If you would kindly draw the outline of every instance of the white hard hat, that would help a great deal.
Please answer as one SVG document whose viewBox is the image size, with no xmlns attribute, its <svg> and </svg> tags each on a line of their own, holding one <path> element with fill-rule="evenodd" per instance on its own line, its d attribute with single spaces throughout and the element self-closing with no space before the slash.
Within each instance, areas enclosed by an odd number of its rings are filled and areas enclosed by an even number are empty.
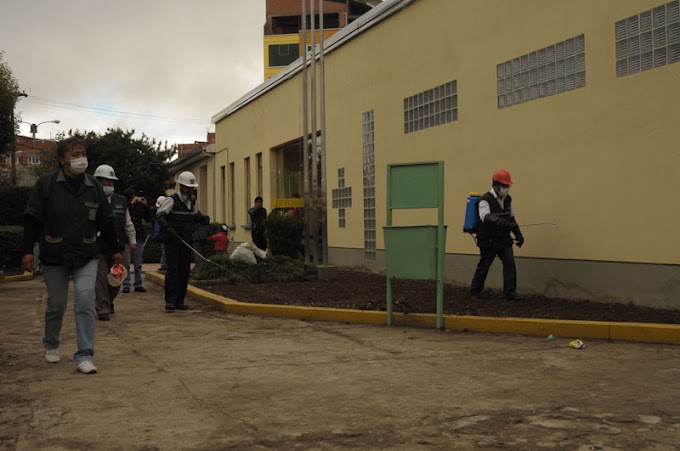
<svg viewBox="0 0 680 451">
<path fill-rule="evenodd" d="M 98 166 L 93 174 L 95 178 L 105 178 L 111 180 L 118 180 L 114 170 L 110 165 L 103 164 Z"/>
<path fill-rule="evenodd" d="M 199 186 L 193 173 L 189 171 L 185 171 L 180 173 L 178 177 L 177 182 L 181 185 L 192 188 L 196 188 Z"/>
<path fill-rule="evenodd" d="M 162 195 L 158 197 L 155 206 L 156 208 L 160 208 L 163 204 L 166 201 L 167 197 Z"/>
</svg>

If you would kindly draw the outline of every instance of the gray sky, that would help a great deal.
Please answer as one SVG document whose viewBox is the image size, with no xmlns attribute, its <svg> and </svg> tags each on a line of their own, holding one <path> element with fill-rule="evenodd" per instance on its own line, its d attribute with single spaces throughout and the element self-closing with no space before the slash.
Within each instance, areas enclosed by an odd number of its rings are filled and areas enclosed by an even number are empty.
<svg viewBox="0 0 680 451">
<path fill-rule="evenodd" d="M 0 48 L 20 87 L 30 96 L 19 100 L 15 111 L 25 122 L 34 123 L 59 119 L 61 124 L 42 124 L 38 130 L 37 138 L 50 138 L 60 131 L 75 129 L 102 132 L 111 127 L 129 129 L 171 144 L 204 141 L 208 130 L 214 132 L 211 117 L 263 81 L 263 27 L 265 20 L 265 0 L 0 0 Z M 21 123 L 21 134 L 30 136 L 29 126 Z"/>
</svg>

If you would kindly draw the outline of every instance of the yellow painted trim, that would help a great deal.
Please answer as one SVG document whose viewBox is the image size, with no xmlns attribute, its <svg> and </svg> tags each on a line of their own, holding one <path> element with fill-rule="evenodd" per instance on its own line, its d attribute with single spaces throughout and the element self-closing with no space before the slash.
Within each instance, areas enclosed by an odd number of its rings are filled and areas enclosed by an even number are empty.
<svg viewBox="0 0 680 451">
<path fill-rule="evenodd" d="M 444 315 L 444 327 L 449 330 L 472 332 L 542 336 L 552 335 L 556 337 L 680 344 L 680 325 L 636 323 L 515 318 L 476 317 L 472 316 Z M 381 311 L 371 311 L 247 303 L 223 297 L 190 285 L 187 290 L 191 296 L 202 302 L 232 314 L 280 317 L 307 320 L 341 322 L 360 324 L 386 324 L 386 313 Z M 434 328 L 436 324 L 436 314 L 415 314 L 393 313 L 393 324 L 397 326 Z M 164 281 L 164 276 L 156 272 L 146 272 L 147 278 L 161 285 Z"/>
<path fill-rule="evenodd" d="M 24 274 L 20 275 L 9 276 L 5 276 L 0 279 L 0 282 L 5 283 L 11 282 L 26 281 L 31 280 L 35 277 L 34 276 L 32 272 L 25 272 Z"/>
<path fill-rule="evenodd" d="M 304 207 L 304 199 L 300 198 L 274 198 L 271 202 L 271 209 L 278 208 L 300 208 Z"/>
</svg>

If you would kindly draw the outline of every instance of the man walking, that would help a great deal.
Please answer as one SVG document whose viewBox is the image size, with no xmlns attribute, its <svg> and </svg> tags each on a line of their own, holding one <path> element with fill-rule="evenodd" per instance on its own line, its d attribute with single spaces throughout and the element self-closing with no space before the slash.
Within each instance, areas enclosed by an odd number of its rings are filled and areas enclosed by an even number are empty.
<svg viewBox="0 0 680 451">
<path fill-rule="evenodd" d="M 161 227 L 162 242 L 165 246 L 167 269 L 165 277 L 165 310 L 169 312 L 176 310 L 187 310 L 184 300 L 186 295 L 190 272 L 192 252 L 188 245 L 192 240 L 193 232 L 198 224 L 209 224 L 209 217 L 204 215 L 198 210 L 195 190 L 199 186 L 193 173 L 184 170 L 178 177 L 179 191 L 167 198 L 163 204 L 157 211 L 157 219 Z"/>
<path fill-rule="evenodd" d="M 143 287 L 142 272 L 143 255 L 145 239 L 145 234 L 143 226 L 143 220 L 151 221 L 150 209 L 144 196 L 138 196 L 133 188 L 127 188 L 123 193 L 128 201 L 128 207 L 133 224 L 135 229 L 137 245 L 133 252 L 132 247 L 126 245 L 125 252 L 125 265 L 128 272 L 123 284 L 123 293 L 130 293 L 131 277 L 130 264 L 132 263 L 134 270 L 134 292 L 147 292 L 146 288 Z"/>
<path fill-rule="evenodd" d="M 132 222 L 125 197 L 114 192 L 114 184 L 118 179 L 113 168 L 109 165 L 104 164 L 97 167 L 93 175 L 103 186 L 103 190 L 115 216 L 114 225 L 119 242 L 130 247 L 134 256 L 137 244 L 135 228 Z M 114 287 L 108 283 L 108 274 L 113 262 L 112 254 L 120 250 L 109 249 L 104 240 L 99 236 L 100 249 L 98 257 L 97 279 L 95 288 L 96 300 L 96 312 L 99 320 L 106 321 L 110 320 L 110 315 L 115 313 L 114 302 L 120 290 L 120 286 Z"/>
<path fill-rule="evenodd" d="M 513 240 L 510 233 L 514 234 L 517 246 L 521 247 L 524 243 L 524 238 L 516 221 L 509 190 L 513 182 L 509 172 L 504 169 L 499 169 L 492 175 L 492 189 L 482 196 L 478 204 L 478 210 L 480 221 L 477 237 L 477 244 L 480 249 L 480 259 L 470 286 L 470 298 L 476 300 L 480 298 L 488 272 L 497 255 L 503 264 L 503 287 L 504 295 L 507 300 L 520 300 L 524 299 L 516 292 L 516 270 L 513 251 Z"/>
</svg>

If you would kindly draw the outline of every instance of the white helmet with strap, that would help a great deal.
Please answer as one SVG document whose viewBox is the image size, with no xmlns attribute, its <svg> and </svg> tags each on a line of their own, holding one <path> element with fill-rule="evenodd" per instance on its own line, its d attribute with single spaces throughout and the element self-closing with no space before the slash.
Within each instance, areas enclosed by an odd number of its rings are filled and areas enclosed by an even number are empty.
<svg viewBox="0 0 680 451">
<path fill-rule="evenodd" d="M 192 188 L 196 188 L 199 186 L 193 173 L 189 171 L 185 171 L 180 173 L 178 177 L 177 182 L 181 185 Z"/>
<path fill-rule="evenodd" d="M 103 164 L 98 166 L 95 171 L 93 175 L 96 178 L 105 178 L 111 180 L 118 180 L 115 173 L 114 169 L 109 165 Z"/>
<path fill-rule="evenodd" d="M 167 197 L 162 195 L 157 198 L 155 206 L 156 208 L 160 208 L 163 205 L 167 198 L 165 198 Z"/>
</svg>

